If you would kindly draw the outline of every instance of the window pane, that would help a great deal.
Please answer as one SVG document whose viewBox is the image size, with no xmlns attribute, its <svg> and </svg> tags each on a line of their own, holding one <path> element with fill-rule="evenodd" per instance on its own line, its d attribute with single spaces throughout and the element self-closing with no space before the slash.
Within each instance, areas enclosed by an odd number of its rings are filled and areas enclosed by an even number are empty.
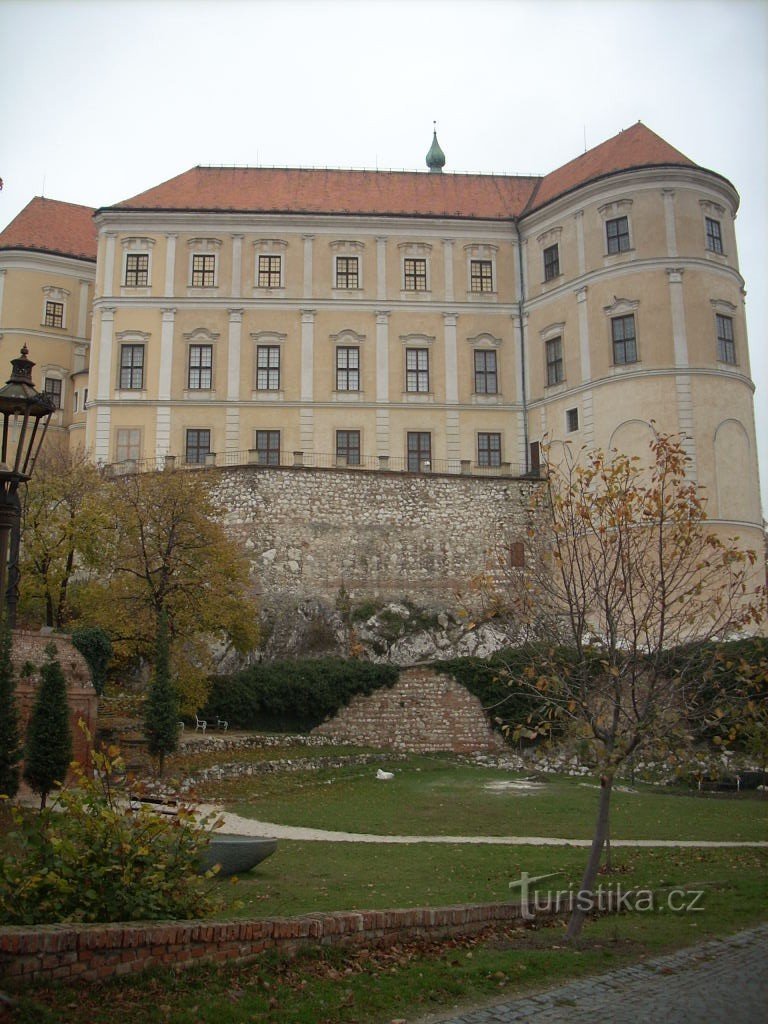
<svg viewBox="0 0 768 1024">
<path fill-rule="evenodd" d="M 564 380 L 564 366 L 562 352 L 562 339 L 559 337 L 546 341 L 547 384 L 547 386 L 551 386 L 560 383 Z"/>
<path fill-rule="evenodd" d="M 734 365 L 736 364 L 736 358 L 732 318 L 725 316 L 717 315 L 716 319 L 717 329 L 717 357 L 719 361 Z"/>
<path fill-rule="evenodd" d="M 722 242 L 721 227 L 720 222 L 710 218 L 706 218 L 706 239 L 707 249 L 716 253 L 722 254 L 723 250 Z"/>
<path fill-rule="evenodd" d="M 618 365 L 633 363 L 637 361 L 637 355 L 634 314 L 620 317 L 613 318 L 611 323 L 613 346 L 613 355 L 614 363 Z"/>
<path fill-rule="evenodd" d="M 140 430 L 137 428 L 122 428 L 117 430 L 116 439 L 116 461 L 121 462 L 131 460 L 137 461 L 140 457 Z"/>
<path fill-rule="evenodd" d="M 470 290 L 473 292 L 490 292 L 493 290 L 492 269 L 492 261 L 488 260 L 472 260 L 470 263 Z"/>
<path fill-rule="evenodd" d="M 427 287 L 426 270 L 426 259 L 409 259 L 404 259 L 404 290 L 426 291 Z"/>
<path fill-rule="evenodd" d="M 258 263 L 258 287 L 275 288 L 281 286 L 281 266 L 282 256 L 260 255 Z"/>
<path fill-rule="evenodd" d="M 621 252 L 629 250 L 630 246 L 628 223 L 628 217 L 622 217 L 606 221 L 607 250 L 609 254 Z"/>
<path fill-rule="evenodd" d="M 544 249 L 544 273 L 545 281 L 548 281 L 559 275 L 559 249 L 557 244 Z"/>
<path fill-rule="evenodd" d="M 196 464 L 204 464 L 206 460 L 206 456 L 210 453 L 210 438 L 211 434 L 209 429 L 198 429 L 188 429 L 186 433 L 186 462 Z"/>
<path fill-rule="evenodd" d="M 63 318 L 64 306 L 62 302 L 47 301 L 45 307 L 44 326 L 56 327 L 63 328 Z"/>
<path fill-rule="evenodd" d="M 144 345 L 121 345 L 120 378 L 120 389 L 143 389 Z"/>
<path fill-rule="evenodd" d="M 280 390 L 280 346 L 257 346 L 257 390 Z"/>
<path fill-rule="evenodd" d="M 44 382 L 44 393 L 52 402 L 55 409 L 61 409 L 62 391 L 62 381 L 57 378 L 46 378 Z"/>
<path fill-rule="evenodd" d="M 280 431 L 264 430 L 258 430 L 256 433 L 256 447 L 258 454 L 258 463 L 264 465 L 280 465 Z"/>
<path fill-rule="evenodd" d="M 148 254 L 129 254 L 126 256 L 125 279 L 124 284 L 128 287 L 148 286 L 148 274 L 149 258 Z"/>
<path fill-rule="evenodd" d="M 344 458 L 349 465 L 360 465 L 360 431 L 336 431 L 336 454 L 338 458 Z"/>
<path fill-rule="evenodd" d="M 501 435 L 498 433 L 479 433 L 477 441 L 477 458 L 478 466 L 485 467 L 498 467 L 501 463 Z"/>
<path fill-rule="evenodd" d="M 424 468 L 423 463 L 431 463 L 431 434 L 428 432 L 408 432 L 407 437 L 407 467 L 409 472 L 419 472 Z"/>
<path fill-rule="evenodd" d="M 193 255 L 192 262 L 192 287 L 213 287 L 215 284 L 215 255 Z"/>
<path fill-rule="evenodd" d="M 406 392 L 429 392 L 429 354 L 427 349 L 406 349 Z"/>
<path fill-rule="evenodd" d="M 359 287 L 358 264 L 358 257 L 340 257 L 336 257 L 336 280 L 335 287 L 341 289 L 355 289 Z"/>
</svg>

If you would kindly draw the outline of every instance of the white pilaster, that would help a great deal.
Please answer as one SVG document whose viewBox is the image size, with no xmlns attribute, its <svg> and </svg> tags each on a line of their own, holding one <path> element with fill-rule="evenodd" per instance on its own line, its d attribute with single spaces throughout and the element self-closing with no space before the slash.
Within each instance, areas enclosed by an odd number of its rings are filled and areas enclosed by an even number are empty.
<svg viewBox="0 0 768 1024">
<path fill-rule="evenodd" d="M 161 340 L 160 345 L 160 362 L 158 380 L 158 405 L 156 410 L 155 457 L 162 458 L 170 453 L 171 411 L 170 404 L 175 318 L 176 308 L 163 308 L 162 313 Z"/>
<path fill-rule="evenodd" d="M 85 280 L 79 280 L 79 287 L 78 314 L 77 325 L 77 337 L 82 339 L 86 336 L 88 305 L 88 295 L 89 281 Z"/>
<path fill-rule="evenodd" d="M 169 232 L 166 236 L 166 253 L 165 272 L 164 295 L 169 296 L 174 296 L 175 259 L 177 235 Z"/>
<path fill-rule="evenodd" d="M 313 245 L 314 235 L 310 234 L 303 234 L 304 246 L 304 273 L 303 290 L 304 298 L 312 298 L 313 292 Z"/>
<path fill-rule="evenodd" d="M 690 374 L 677 372 L 675 382 L 679 430 L 683 436 L 682 445 L 690 459 L 688 474 L 695 481 L 697 477 L 696 447 L 694 429 L 694 415 L 691 378 Z M 672 319 L 675 365 L 681 369 L 689 366 L 683 292 L 683 268 L 667 268 L 670 291 L 670 303 Z"/>
<path fill-rule="evenodd" d="M 101 310 L 98 359 L 98 377 L 96 398 L 100 401 L 107 401 L 110 397 L 113 383 L 112 379 L 113 335 L 115 307 L 106 307 Z"/>
<path fill-rule="evenodd" d="M 584 230 L 583 221 L 584 215 L 583 210 L 575 212 L 574 217 L 576 224 L 577 246 L 578 273 L 580 276 L 584 274 L 586 268 L 585 253 Z"/>
<path fill-rule="evenodd" d="M 670 292 L 670 301 L 673 331 L 675 365 L 685 367 L 689 365 L 687 346 L 687 340 L 682 287 L 683 281 L 683 268 L 667 268 Z"/>
<path fill-rule="evenodd" d="M 103 296 L 110 296 L 115 293 L 114 280 L 115 247 L 116 237 L 116 232 L 106 232 L 106 239 L 104 265 Z"/>
<path fill-rule="evenodd" d="M 242 290 L 242 252 L 243 234 L 234 234 L 232 237 L 232 277 L 230 295 L 234 298 L 240 297 Z"/>
<path fill-rule="evenodd" d="M 454 301 L 454 264 L 453 260 L 454 244 L 454 239 L 443 239 L 444 268 L 445 288 L 445 297 L 446 301 L 450 302 Z"/>
<path fill-rule="evenodd" d="M 376 402 L 381 403 L 388 403 L 389 399 L 389 340 L 388 327 L 390 315 L 389 311 L 376 311 Z"/>
<path fill-rule="evenodd" d="M 458 397 L 457 337 L 457 315 L 444 313 L 444 347 L 445 369 L 445 385 L 446 403 L 458 403 Z"/>
<path fill-rule="evenodd" d="M 668 189 L 662 189 L 664 208 L 667 248 L 669 257 L 677 257 L 678 253 L 677 249 L 674 198 L 674 190 Z"/>
<path fill-rule="evenodd" d="M 382 236 L 376 237 L 377 267 L 377 299 L 382 300 L 386 299 L 386 266 L 387 244 L 387 238 Z"/>
<path fill-rule="evenodd" d="M 314 364 L 313 360 L 315 310 L 301 310 L 301 402 L 313 402 L 313 378 Z"/>
<path fill-rule="evenodd" d="M 237 403 L 240 398 L 242 346 L 242 330 L 243 308 L 232 308 L 228 310 L 229 319 L 228 328 L 227 398 L 228 403 Z M 240 447 L 240 410 L 237 404 L 228 404 L 226 412 L 226 427 L 225 448 L 230 451 L 237 451 Z"/>
<path fill-rule="evenodd" d="M 578 314 L 581 372 L 582 383 L 591 380 L 591 373 L 590 352 L 588 318 L 587 311 L 587 296 L 588 288 L 585 286 L 576 290 Z"/>
</svg>

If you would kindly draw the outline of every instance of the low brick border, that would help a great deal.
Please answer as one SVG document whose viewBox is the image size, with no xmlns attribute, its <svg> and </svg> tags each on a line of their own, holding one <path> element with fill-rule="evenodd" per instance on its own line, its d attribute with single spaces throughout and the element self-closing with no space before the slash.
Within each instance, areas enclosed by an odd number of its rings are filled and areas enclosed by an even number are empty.
<svg viewBox="0 0 768 1024">
<path fill-rule="evenodd" d="M 0 928 L 0 977 L 23 984 L 55 980 L 93 981 L 135 974 L 151 967 L 184 968 L 197 964 L 250 961 L 269 948 L 293 956 L 303 946 L 363 944 L 376 947 L 416 938 L 437 938 L 475 933 L 495 923 L 505 924 L 523 919 L 522 906 L 518 903 L 471 904 L 442 907 L 323 913 L 314 913 L 296 917 L 255 920 L 158 922 L 81 925 L 16 926 Z"/>
</svg>

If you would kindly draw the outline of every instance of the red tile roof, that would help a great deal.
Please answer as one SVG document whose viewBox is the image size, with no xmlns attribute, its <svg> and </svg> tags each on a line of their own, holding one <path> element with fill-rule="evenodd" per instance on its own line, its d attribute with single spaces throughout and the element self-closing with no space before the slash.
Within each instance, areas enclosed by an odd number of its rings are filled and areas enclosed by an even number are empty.
<svg viewBox="0 0 768 1024">
<path fill-rule="evenodd" d="M 547 175 L 543 179 L 529 206 L 529 210 L 536 209 L 563 194 L 590 181 L 619 171 L 650 166 L 697 166 L 695 163 L 641 123 L 634 125 Z"/>
<path fill-rule="evenodd" d="M 95 261 L 97 250 L 97 233 L 93 218 L 94 210 L 89 207 L 36 197 L 26 206 L 0 234 L 0 250 L 22 250 L 52 253 Z"/>
<path fill-rule="evenodd" d="M 591 180 L 623 170 L 649 166 L 697 166 L 640 122 L 544 177 L 412 172 L 302 169 L 196 167 L 109 209 L 187 211 L 219 211 L 324 214 L 394 215 L 502 220 L 518 217 Z"/>
</svg>

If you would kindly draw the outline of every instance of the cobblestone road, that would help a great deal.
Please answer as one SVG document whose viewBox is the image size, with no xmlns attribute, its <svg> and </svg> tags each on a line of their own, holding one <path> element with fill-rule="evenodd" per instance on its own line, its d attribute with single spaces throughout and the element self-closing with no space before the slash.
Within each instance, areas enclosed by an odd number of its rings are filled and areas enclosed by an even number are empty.
<svg viewBox="0 0 768 1024">
<path fill-rule="evenodd" d="M 439 1020 L 443 1024 L 585 1024 L 722 1024 L 768 1024 L 768 924 L 719 940 L 715 940 L 662 957 L 574 982 L 545 992 Z"/>
</svg>

